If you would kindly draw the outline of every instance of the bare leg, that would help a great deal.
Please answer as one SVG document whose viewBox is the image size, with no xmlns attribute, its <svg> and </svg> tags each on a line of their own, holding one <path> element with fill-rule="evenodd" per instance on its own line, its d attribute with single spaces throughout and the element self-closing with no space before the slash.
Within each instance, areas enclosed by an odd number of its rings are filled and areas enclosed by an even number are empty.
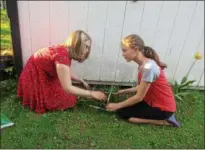
<svg viewBox="0 0 205 150">
<path fill-rule="evenodd" d="M 147 119 L 135 118 L 133 117 L 128 120 L 129 122 L 141 124 L 141 123 L 143 124 L 147 124 L 162 125 L 168 125 L 166 126 L 171 125 L 165 120 L 157 120 Z"/>
</svg>

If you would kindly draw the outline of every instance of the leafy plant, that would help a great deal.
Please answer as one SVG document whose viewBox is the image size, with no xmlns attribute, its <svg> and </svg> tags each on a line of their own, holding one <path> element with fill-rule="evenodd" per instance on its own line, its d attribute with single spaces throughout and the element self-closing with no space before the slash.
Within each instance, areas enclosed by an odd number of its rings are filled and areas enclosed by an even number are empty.
<svg viewBox="0 0 205 150">
<path fill-rule="evenodd" d="M 17 80 L 15 79 L 7 79 L 9 80 L 0 81 L 0 88 L 1 94 L 9 92 L 10 93 L 15 93 L 16 92 Z"/>
<path fill-rule="evenodd" d="M 174 83 L 171 83 L 173 89 L 174 95 L 176 100 L 181 101 L 183 100 L 183 97 L 189 94 L 190 94 L 191 91 L 187 90 L 190 86 L 191 85 L 196 81 L 194 80 L 188 80 L 187 76 L 185 76 L 185 78 L 184 76 L 179 84 L 177 81 L 174 81 Z"/>
<path fill-rule="evenodd" d="M 9 67 L 8 67 L 3 70 L 11 76 L 12 75 L 14 71 L 14 67 L 13 66 Z"/>
<path fill-rule="evenodd" d="M 17 77 L 16 71 L 14 67 L 15 66 L 9 66 L 1 70 L 2 78 L 1 80 L 14 79 L 18 78 Z"/>
<path fill-rule="evenodd" d="M 188 80 L 188 76 L 191 71 L 191 70 L 195 64 L 197 60 L 198 60 L 202 59 L 202 55 L 198 52 L 197 51 L 194 55 L 194 59 L 195 59 L 190 68 L 186 74 L 182 79 L 180 83 L 179 84 L 176 80 L 172 83 L 171 84 L 173 89 L 174 95 L 176 100 L 181 101 L 182 101 L 184 96 L 188 95 L 192 92 L 187 89 L 191 86 L 189 85 L 191 85 L 195 82 L 197 81 L 195 80 Z"/>
</svg>

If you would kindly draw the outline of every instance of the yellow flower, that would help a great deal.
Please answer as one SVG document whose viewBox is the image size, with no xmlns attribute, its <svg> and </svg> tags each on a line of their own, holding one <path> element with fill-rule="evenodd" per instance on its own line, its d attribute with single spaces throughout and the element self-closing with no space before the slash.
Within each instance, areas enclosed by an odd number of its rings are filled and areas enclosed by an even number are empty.
<svg viewBox="0 0 205 150">
<path fill-rule="evenodd" d="M 194 55 L 194 57 L 197 61 L 198 60 L 202 59 L 202 55 L 198 52 L 197 51 Z"/>
</svg>

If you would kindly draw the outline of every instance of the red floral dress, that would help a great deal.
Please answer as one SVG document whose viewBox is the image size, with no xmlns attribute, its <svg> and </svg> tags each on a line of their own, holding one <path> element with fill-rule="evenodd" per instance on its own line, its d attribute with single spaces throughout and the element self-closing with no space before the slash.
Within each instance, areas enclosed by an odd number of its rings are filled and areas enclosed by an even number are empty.
<svg viewBox="0 0 205 150">
<path fill-rule="evenodd" d="M 58 78 L 55 65 L 56 63 L 63 64 L 70 66 L 71 62 L 68 51 L 65 46 L 59 45 L 55 46 L 41 49 L 31 56 L 27 62 L 19 78 L 17 94 L 19 98 L 22 97 L 22 103 L 24 106 L 28 106 L 33 110 L 38 113 L 43 113 L 47 110 L 51 111 L 58 110 L 62 110 L 73 107 L 76 103 L 76 96 L 73 95 L 64 91 L 61 86 Z"/>
</svg>

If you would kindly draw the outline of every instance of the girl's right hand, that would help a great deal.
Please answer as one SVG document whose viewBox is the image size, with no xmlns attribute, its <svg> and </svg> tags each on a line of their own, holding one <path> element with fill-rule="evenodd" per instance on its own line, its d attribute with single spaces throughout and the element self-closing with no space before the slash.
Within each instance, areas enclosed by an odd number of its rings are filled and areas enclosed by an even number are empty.
<svg viewBox="0 0 205 150">
<path fill-rule="evenodd" d="M 91 97 L 98 100 L 102 101 L 106 101 L 107 99 L 107 97 L 103 92 L 99 91 L 91 91 Z"/>
<path fill-rule="evenodd" d="M 126 90 L 119 90 L 115 93 L 113 94 L 117 95 L 124 94 L 126 93 Z"/>
</svg>

